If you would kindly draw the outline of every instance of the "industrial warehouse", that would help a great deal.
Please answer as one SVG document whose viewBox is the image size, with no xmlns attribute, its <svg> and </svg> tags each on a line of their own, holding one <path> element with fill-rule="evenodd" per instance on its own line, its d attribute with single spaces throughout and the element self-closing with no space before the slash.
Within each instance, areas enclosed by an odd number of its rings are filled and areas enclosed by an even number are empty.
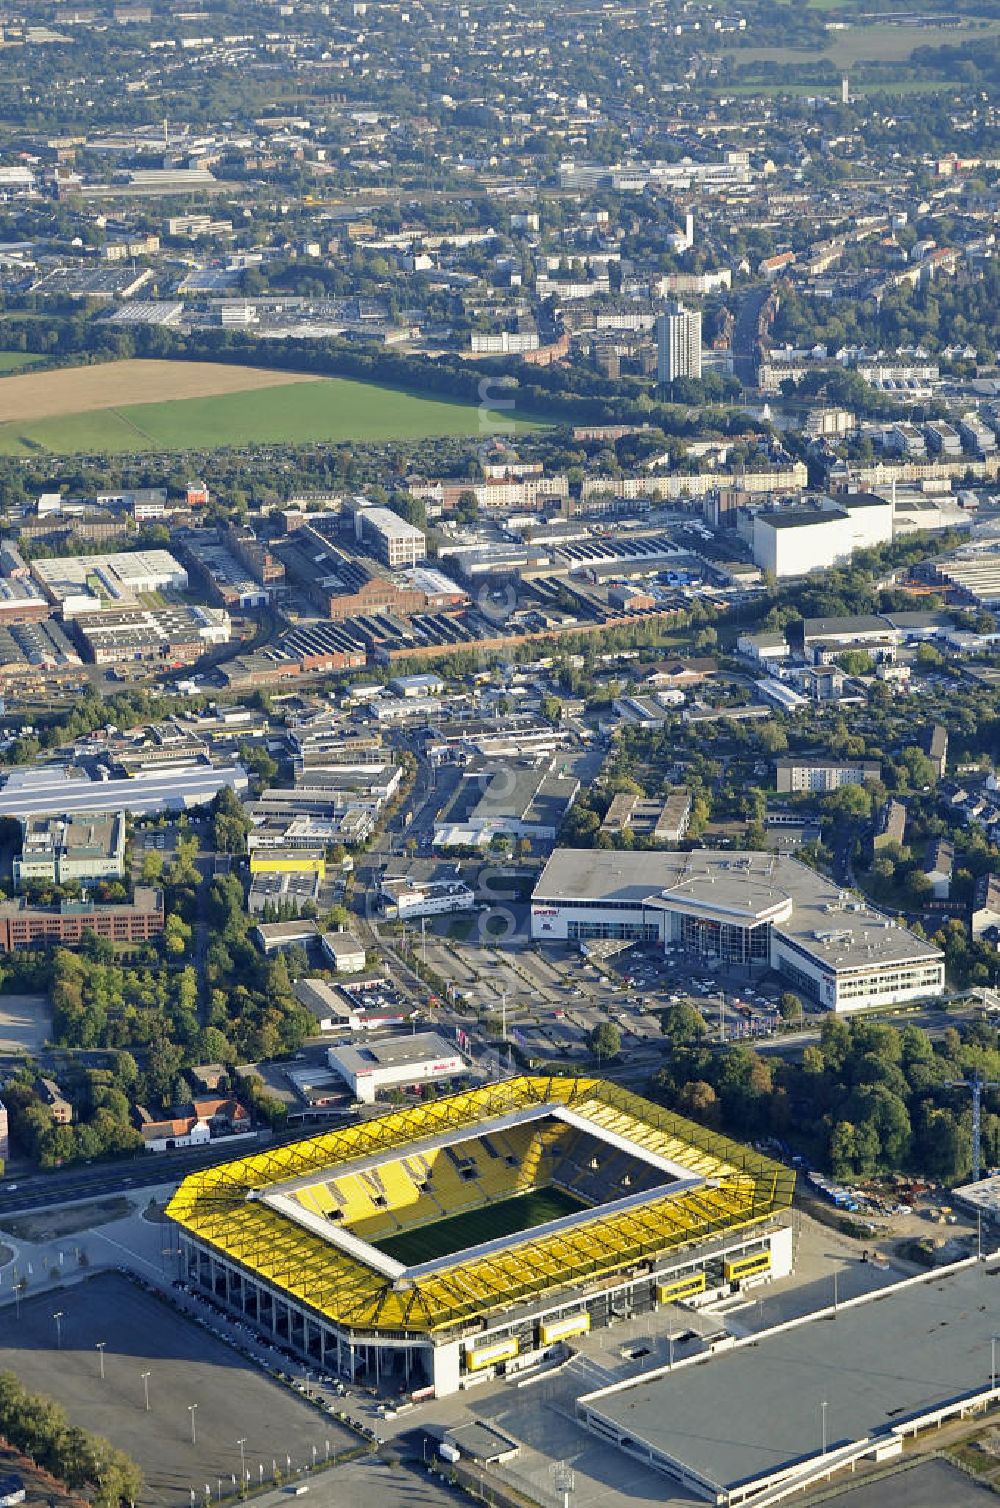
<svg viewBox="0 0 1000 1508">
<path fill-rule="evenodd" d="M 972 1258 L 798 1318 L 578 1398 L 576 1408 L 579 1421 L 601 1439 L 680 1481 L 689 1492 L 718 1505 L 772 1505 L 863 1461 L 883 1462 L 902 1456 L 905 1441 L 953 1419 L 974 1416 L 995 1405 L 999 1396 L 993 1292 L 1000 1269 L 995 1262 Z"/>
<path fill-rule="evenodd" d="M 361 1383 L 446 1396 L 478 1377 L 532 1368 L 568 1338 L 674 1301 L 705 1302 L 792 1269 L 792 1232 L 778 1217 L 791 1205 L 795 1174 L 758 1153 L 596 1079 L 523 1076 L 443 1098 L 189 1175 L 168 1204 L 168 1214 L 179 1227 L 182 1268 L 189 1282 L 251 1321 L 260 1332 L 325 1370 Z"/>
<path fill-rule="evenodd" d="M 614 939 L 656 943 L 751 973 L 772 969 L 828 1009 L 843 1012 L 940 995 L 944 987 L 943 953 L 795 858 L 767 853 L 697 850 L 690 852 L 639 852 L 557 849 L 550 857 L 532 894 L 531 936 L 538 941 Z"/>
</svg>

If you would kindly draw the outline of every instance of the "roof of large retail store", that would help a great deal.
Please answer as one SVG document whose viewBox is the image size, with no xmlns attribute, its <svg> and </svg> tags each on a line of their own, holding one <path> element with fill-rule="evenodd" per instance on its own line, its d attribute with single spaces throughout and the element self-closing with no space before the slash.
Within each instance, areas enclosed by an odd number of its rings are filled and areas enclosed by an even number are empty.
<svg viewBox="0 0 1000 1508">
<path fill-rule="evenodd" d="M 570 905 L 574 899 L 669 906 L 672 894 L 689 905 L 701 896 L 708 910 L 725 907 L 744 910 L 749 918 L 789 897 L 793 905 L 792 916 L 780 923 L 780 933 L 795 940 L 830 968 L 845 969 L 940 958 L 939 950 L 872 909 L 793 857 L 756 851 L 744 853 L 706 849 L 689 852 L 635 852 L 556 849 L 547 862 L 533 895 L 534 904 Z"/>
</svg>

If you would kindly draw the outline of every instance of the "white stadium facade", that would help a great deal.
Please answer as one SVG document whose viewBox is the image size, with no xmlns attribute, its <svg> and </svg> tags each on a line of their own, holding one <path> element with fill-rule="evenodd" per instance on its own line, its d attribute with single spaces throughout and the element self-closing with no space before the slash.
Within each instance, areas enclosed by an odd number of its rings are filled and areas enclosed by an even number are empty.
<svg viewBox="0 0 1000 1508">
<path fill-rule="evenodd" d="M 531 898 L 531 933 L 537 941 L 629 939 L 655 943 L 753 973 L 770 968 L 826 1009 L 843 1012 L 940 995 L 944 988 L 943 952 L 794 858 L 766 853 L 702 849 L 685 852 L 556 849 L 547 862 Z"/>
</svg>

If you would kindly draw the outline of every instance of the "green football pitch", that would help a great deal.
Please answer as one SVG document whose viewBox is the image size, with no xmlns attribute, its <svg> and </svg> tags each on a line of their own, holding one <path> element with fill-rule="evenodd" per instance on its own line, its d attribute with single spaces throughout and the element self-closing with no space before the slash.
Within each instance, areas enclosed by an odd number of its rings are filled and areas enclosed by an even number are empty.
<svg viewBox="0 0 1000 1508">
<path fill-rule="evenodd" d="M 558 1188 L 548 1187 L 519 1195 L 400 1233 L 373 1243 L 386 1255 L 409 1266 L 448 1256 L 472 1246 L 525 1230 L 587 1207 L 581 1200 Z"/>
</svg>

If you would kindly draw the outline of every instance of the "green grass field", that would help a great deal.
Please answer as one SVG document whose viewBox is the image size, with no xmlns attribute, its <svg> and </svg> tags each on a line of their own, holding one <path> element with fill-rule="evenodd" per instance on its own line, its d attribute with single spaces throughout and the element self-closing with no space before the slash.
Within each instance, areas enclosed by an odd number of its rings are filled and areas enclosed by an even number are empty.
<svg viewBox="0 0 1000 1508">
<path fill-rule="evenodd" d="M 21 371 L 45 360 L 44 356 L 25 352 L 13 351 L 0 351 L 0 373 Z"/>
<path fill-rule="evenodd" d="M 436 398 L 347 379 L 331 378 L 203 398 L 180 399 L 72 414 L 32 422 L 14 421 L 0 425 L 0 453 L 18 455 L 37 453 L 120 453 L 146 450 L 175 451 L 269 444 L 397 440 L 499 433 L 540 427 L 538 418 Z"/>
<path fill-rule="evenodd" d="M 773 94 L 778 93 L 823 93 L 825 86 L 796 77 L 797 69 L 825 62 L 841 70 L 872 64 L 906 65 L 916 48 L 958 44 L 995 36 L 1000 29 L 1000 20 L 979 20 L 956 29 L 876 22 L 852 22 L 848 29 L 831 34 L 826 46 L 819 50 L 786 46 L 732 47 L 724 50 L 724 55 L 746 71 L 737 87 L 727 89 L 723 82 L 715 86 L 717 92 Z M 911 92 L 949 86 L 951 80 L 902 80 L 897 84 L 874 82 L 867 84 L 867 91 Z M 748 81 L 754 63 L 781 65 L 785 73 L 780 84 L 762 75 L 759 85 Z M 864 80 L 851 78 L 851 88 L 856 93 L 866 92 Z"/>
<path fill-rule="evenodd" d="M 378 1241 L 376 1246 L 388 1256 L 407 1265 L 414 1265 L 452 1254 L 478 1244 L 533 1227 L 586 1207 L 583 1203 L 565 1191 L 551 1186 L 519 1195 Z"/>
</svg>

